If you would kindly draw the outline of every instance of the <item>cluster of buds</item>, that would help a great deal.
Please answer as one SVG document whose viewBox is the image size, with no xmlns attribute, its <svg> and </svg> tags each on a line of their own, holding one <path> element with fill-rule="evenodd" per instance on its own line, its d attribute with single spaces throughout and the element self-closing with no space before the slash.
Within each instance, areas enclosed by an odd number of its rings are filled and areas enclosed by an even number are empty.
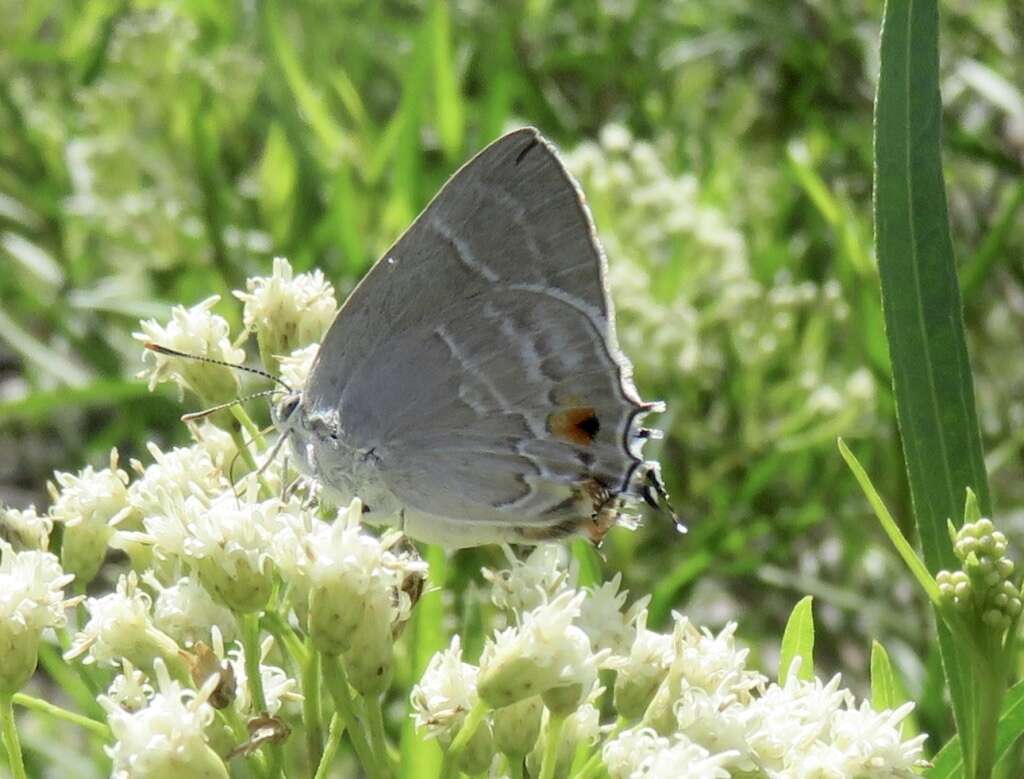
<svg viewBox="0 0 1024 779">
<path fill-rule="evenodd" d="M 980 518 L 965 524 L 957 531 L 951 532 L 954 552 L 961 563 L 961 569 L 956 571 L 940 571 L 936 577 L 942 602 L 962 615 L 975 615 L 992 630 L 1002 634 L 1022 612 L 1022 592 L 1012 579 L 1015 568 L 1013 561 L 1006 555 L 1008 543 L 1004 534 L 996 529 L 989 518 Z"/>
</svg>

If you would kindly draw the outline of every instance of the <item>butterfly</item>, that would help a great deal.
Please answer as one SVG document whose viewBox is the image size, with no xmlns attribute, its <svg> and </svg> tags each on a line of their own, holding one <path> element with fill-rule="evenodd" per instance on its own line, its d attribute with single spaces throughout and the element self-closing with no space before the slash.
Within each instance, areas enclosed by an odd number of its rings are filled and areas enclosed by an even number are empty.
<svg viewBox="0 0 1024 779">
<path fill-rule="evenodd" d="M 631 363 L 618 348 L 604 255 L 581 191 L 550 144 L 535 128 L 522 128 L 498 138 L 457 171 L 403 235 L 370 270 L 343 304 L 321 343 L 304 389 L 287 394 L 271 410 L 275 426 L 287 439 L 299 470 L 318 481 L 327 495 L 362 498 L 368 522 L 398 523 L 409 537 L 454 548 L 497 542 L 534 543 L 583 534 L 598 543 L 630 506 L 642 500 L 656 507 L 667 500 L 658 462 L 643 459 L 643 444 L 658 433 L 641 426 L 644 415 L 665 410 L 663 404 L 642 401 L 633 382 Z"/>
</svg>

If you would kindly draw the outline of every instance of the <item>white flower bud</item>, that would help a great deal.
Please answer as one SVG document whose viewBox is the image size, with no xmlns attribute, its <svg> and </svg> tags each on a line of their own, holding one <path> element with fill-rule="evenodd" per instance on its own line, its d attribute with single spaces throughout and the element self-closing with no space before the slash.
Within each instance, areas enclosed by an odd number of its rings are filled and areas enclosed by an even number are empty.
<svg viewBox="0 0 1024 779">
<path fill-rule="evenodd" d="M 272 276 L 247 279 L 247 292 L 235 291 L 234 295 L 244 302 L 243 318 L 246 328 L 256 332 L 261 358 L 268 370 L 277 371 L 277 359 L 300 348 L 319 343 L 338 310 L 333 288 L 320 270 L 295 275 L 288 260 L 279 256 L 274 259 Z"/>
<path fill-rule="evenodd" d="M 115 448 L 110 455 L 109 468 L 98 471 L 89 466 L 77 474 L 59 472 L 53 475 L 60 489 L 52 483 L 48 486 L 54 502 L 49 511 L 54 520 L 64 523 L 65 529 L 62 541 L 61 558 L 64 568 L 75 576 L 81 586 L 93 579 L 103 562 L 113 530 L 110 523 L 127 505 L 128 474 L 118 468 L 118 454 Z"/>
<path fill-rule="evenodd" d="M 96 598 L 88 598 L 85 604 L 90 617 L 87 623 L 75 636 L 71 647 L 65 654 L 65 659 L 73 659 L 88 653 L 85 662 L 113 665 L 123 658 L 129 660 L 134 666 L 146 669 L 153 668 L 154 660 L 161 659 L 175 663 L 180 649 L 172 639 L 153 625 L 150 614 L 151 598 L 138 587 L 137 575 L 133 571 L 120 577 L 115 592 Z"/>
<path fill-rule="evenodd" d="M 65 624 L 64 609 L 73 602 L 64 600 L 63 590 L 73 579 L 72 575 L 64 573 L 56 557 L 50 553 L 32 550 L 16 551 L 9 543 L 0 541 L 0 659 L 0 694 L 11 695 L 24 685 L 35 671 L 39 646 L 43 630 L 48 627 L 59 627 Z"/>
<path fill-rule="evenodd" d="M 607 657 L 607 652 L 593 653 L 587 635 L 572 623 L 578 615 L 585 593 L 565 590 L 551 601 L 524 615 L 521 626 L 500 631 L 486 644 L 481 658 L 478 689 L 481 699 L 494 708 L 506 706 L 532 696 L 545 694 L 557 688 L 569 688 L 578 702 L 586 699 L 596 681 L 598 664 Z"/>
<path fill-rule="evenodd" d="M 539 735 L 544 708 L 542 700 L 536 695 L 510 705 L 493 711 L 492 716 L 494 738 L 498 749 L 511 758 L 520 760 L 535 747 Z"/>
<path fill-rule="evenodd" d="M 5 541 L 11 545 L 15 551 L 35 550 L 46 551 L 49 543 L 49 538 L 53 525 L 53 520 L 48 516 L 38 514 L 34 506 L 21 510 L 7 507 L 0 503 L 0 541 Z"/>
</svg>

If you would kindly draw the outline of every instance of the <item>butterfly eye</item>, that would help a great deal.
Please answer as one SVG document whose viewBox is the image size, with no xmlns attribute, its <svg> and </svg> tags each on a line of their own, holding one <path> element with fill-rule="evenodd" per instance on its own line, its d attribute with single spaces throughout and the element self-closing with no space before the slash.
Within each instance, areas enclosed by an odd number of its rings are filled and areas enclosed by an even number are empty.
<svg viewBox="0 0 1024 779">
<path fill-rule="evenodd" d="M 296 410 L 301 400 L 301 396 L 297 394 L 293 394 L 284 398 L 277 407 L 277 419 L 279 423 L 286 422 Z"/>
</svg>

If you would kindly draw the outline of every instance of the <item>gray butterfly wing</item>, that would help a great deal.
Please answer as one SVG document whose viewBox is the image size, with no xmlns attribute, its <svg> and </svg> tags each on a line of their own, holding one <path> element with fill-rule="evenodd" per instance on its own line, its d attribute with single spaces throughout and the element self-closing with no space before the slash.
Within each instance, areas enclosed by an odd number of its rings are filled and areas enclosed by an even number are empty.
<svg viewBox="0 0 1024 779">
<path fill-rule="evenodd" d="M 640 463 L 638 417 L 651 408 L 640 400 L 631 379 L 631 366 L 616 346 L 612 309 L 605 282 L 605 262 L 581 194 L 549 144 L 530 127 L 501 137 L 458 171 L 414 223 L 353 291 L 325 338 L 303 399 L 312 408 L 336 408 L 343 434 L 362 449 L 373 450 L 384 482 L 405 505 L 424 513 L 472 522 L 543 526 L 580 518 L 577 501 L 581 486 L 612 497 L 627 491 Z"/>
</svg>

